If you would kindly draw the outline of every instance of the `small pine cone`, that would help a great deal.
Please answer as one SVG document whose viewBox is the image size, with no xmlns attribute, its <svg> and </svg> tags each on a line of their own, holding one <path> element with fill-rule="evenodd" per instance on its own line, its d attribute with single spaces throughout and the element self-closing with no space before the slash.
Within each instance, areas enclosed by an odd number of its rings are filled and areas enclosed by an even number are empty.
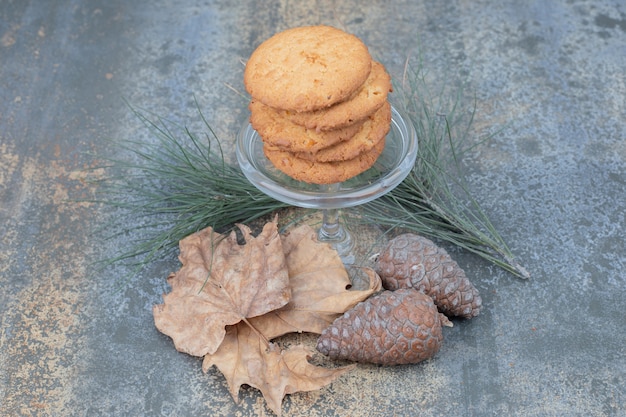
<svg viewBox="0 0 626 417">
<path fill-rule="evenodd" d="M 482 306 L 482 301 L 478 291 L 467 278 L 464 272 L 445 250 L 435 245 L 431 240 L 411 233 L 407 233 L 396 237 L 390 241 L 377 261 L 376 271 L 381 277 L 384 288 L 391 290 L 403 288 L 414 288 L 432 297 L 440 311 L 450 317 L 455 316 L 466 318 L 471 318 L 478 315 Z"/>
<path fill-rule="evenodd" d="M 394 291 L 384 291 L 361 302 L 338 318 L 327 328 L 322 333 L 317 342 L 317 350 L 333 359 L 337 359 L 386 365 L 394 365 L 416 363 L 432 357 L 439 349 L 443 340 L 442 325 L 451 325 L 447 318 L 438 312 L 431 298 L 411 288 Z"/>
</svg>

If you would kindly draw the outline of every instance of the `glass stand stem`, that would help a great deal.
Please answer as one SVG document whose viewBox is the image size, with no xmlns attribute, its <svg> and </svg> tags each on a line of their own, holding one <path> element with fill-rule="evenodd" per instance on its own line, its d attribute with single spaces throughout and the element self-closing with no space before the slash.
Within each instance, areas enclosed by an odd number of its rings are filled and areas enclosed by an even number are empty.
<svg viewBox="0 0 626 417">
<path fill-rule="evenodd" d="M 323 212 L 323 223 L 318 233 L 318 237 L 319 241 L 326 242 L 330 244 L 337 252 L 345 265 L 354 264 L 355 262 L 355 257 L 353 253 L 354 243 L 348 230 L 341 225 L 339 215 L 339 209 L 325 209 Z"/>
</svg>

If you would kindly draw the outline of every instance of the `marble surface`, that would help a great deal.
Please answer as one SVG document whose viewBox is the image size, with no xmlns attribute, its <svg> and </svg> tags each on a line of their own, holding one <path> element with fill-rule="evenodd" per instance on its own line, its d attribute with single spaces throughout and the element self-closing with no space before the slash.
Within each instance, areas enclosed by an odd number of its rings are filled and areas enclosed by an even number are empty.
<svg viewBox="0 0 626 417">
<path fill-rule="evenodd" d="M 124 102 L 193 127 L 199 123 L 195 99 L 232 157 L 234 137 L 247 115 L 242 78 L 244 61 L 259 43 L 277 31 L 298 25 L 331 24 L 361 36 L 375 58 L 384 63 L 396 81 L 401 80 L 407 57 L 420 57 L 433 85 L 453 86 L 461 82 L 476 109 L 470 137 L 479 144 L 464 160 L 471 191 L 532 277 L 523 281 L 463 251 L 451 251 L 483 295 L 485 308 L 480 316 L 445 330 L 445 343 L 435 359 L 418 365 L 386 368 L 363 365 L 321 391 L 288 395 L 283 404 L 284 416 L 626 416 L 626 333 L 623 327 L 626 304 L 626 218 L 626 6 L 619 0 L 517 1 L 311 1 L 101 1 L 6 1 L 0 2 L 0 416 L 237 416 L 272 415 L 257 390 L 245 387 L 235 405 L 222 375 L 215 369 L 203 374 L 200 359 L 176 352 L 170 339 L 155 330 L 151 310 L 168 288 L 164 278 L 179 267 L 176 257 L 161 259 L 121 286 L 114 284 L 133 271 L 120 267 L 94 272 L 91 264 L 137 236 L 125 231 L 116 241 L 104 240 L 101 228 L 112 214 L 103 206 L 79 201 L 94 195 L 106 171 L 88 169 L 100 166 L 105 158 L 129 156 L 113 144 L 122 139 L 152 140 Z"/>
</svg>

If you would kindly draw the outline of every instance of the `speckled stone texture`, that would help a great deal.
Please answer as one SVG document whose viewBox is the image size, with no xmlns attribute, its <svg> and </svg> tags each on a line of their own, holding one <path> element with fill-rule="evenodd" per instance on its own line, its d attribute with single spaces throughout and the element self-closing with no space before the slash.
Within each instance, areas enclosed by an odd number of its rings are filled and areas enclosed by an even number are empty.
<svg viewBox="0 0 626 417">
<path fill-rule="evenodd" d="M 420 56 L 432 87 L 465 84 L 464 97 L 476 109 L 470 138 L 478 144 L 464 160 L 471 191 L 532 277 L 524 282 L 464 252 L 445 246 L 482 294 L 483 306 L 480 316 L 444 329 L 445 343 L 432 361 L 389 369 L 364 365 L 319 392 L 289 395 L 283 403 L 283 416 L 406 415 L 435 416 L 626 416 L 626 333 L 623 327 L 626 284 L 626 135 L 626 5 L 620 0 L 434 2 L 430 1 L 342 2 L 106 0 L 45 1 L 7 0 L 0 5 L 0 416 L 168 416 L 199 415 L 249 416 L 270 414 L 257 390 L 241 389 L 241 404 L 234 403 L 218 370 L 202 374 L 200 360 L 176 352 L 170 339 L 156 331 L 150 310 L 167 290 L 165 277 L 179 266 L 175 257 L 160 259 L 131 280 L 123 281 L 133 271 L 119 266 L 96 272 L 90 263 L 113 254 L 137 235 L 121 233 L 115 241 L 103 241 L 100 230 L 115 211 L 78 200 L 94 196 L 96 182 L 108 173 L 84 169 L 101 165 L 103 157 L 130 157 L 115 141 L 124 139 L 153 140 L 123 101 L 194 128 L 200 124 L 194 98 L 217 133 L 231 162 L 235 135 L 248 116 L 243 84 L 244 61 L 261 42 L 279 30 L 300 25 L 333 24 L 357 35 L 367 44 L 374 59 L 383 63 L 396 82 L 401 82 L 406 58 Z M 141 220 L 128 218 L 129 227 Z"/>
</svg>

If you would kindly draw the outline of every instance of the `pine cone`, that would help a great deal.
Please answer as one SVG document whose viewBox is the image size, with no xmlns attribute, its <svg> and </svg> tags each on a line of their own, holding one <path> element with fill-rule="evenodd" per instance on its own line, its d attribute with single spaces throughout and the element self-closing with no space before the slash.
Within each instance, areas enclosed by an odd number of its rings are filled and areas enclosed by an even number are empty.
<svg viewBox="0 0 626 417">
<path fill-rule="evenodd" d="M 438 247 L 428 239 L 411 233 L 407 233 L 396 237 L 390 241 L 377 261 L 376 270 L 382 279 L 383 285 L 386 289 L 393 290 L 404 288 L 414 288 L 432 297 L 439 310 L 446 315 L 470 318 L 478 315 L 482 306 L 482 301 L 478 291 L 467 278 L 464 272 L 443 248 Z"/>
<path fill-rule="evenodd" d="M 331 358 L 386 365 L 394 365 L 416 363 L 432 357 L 438 351 L 443 340 L 442 324 L 451 325 L 447 318 L 438 312 L 431 298 L 411 288 L 394 291 L 384 291 L 360 303 L 335 320 L 332 325 L 323 331 L 317 342 L 317 350 Z"/>
</svg>

